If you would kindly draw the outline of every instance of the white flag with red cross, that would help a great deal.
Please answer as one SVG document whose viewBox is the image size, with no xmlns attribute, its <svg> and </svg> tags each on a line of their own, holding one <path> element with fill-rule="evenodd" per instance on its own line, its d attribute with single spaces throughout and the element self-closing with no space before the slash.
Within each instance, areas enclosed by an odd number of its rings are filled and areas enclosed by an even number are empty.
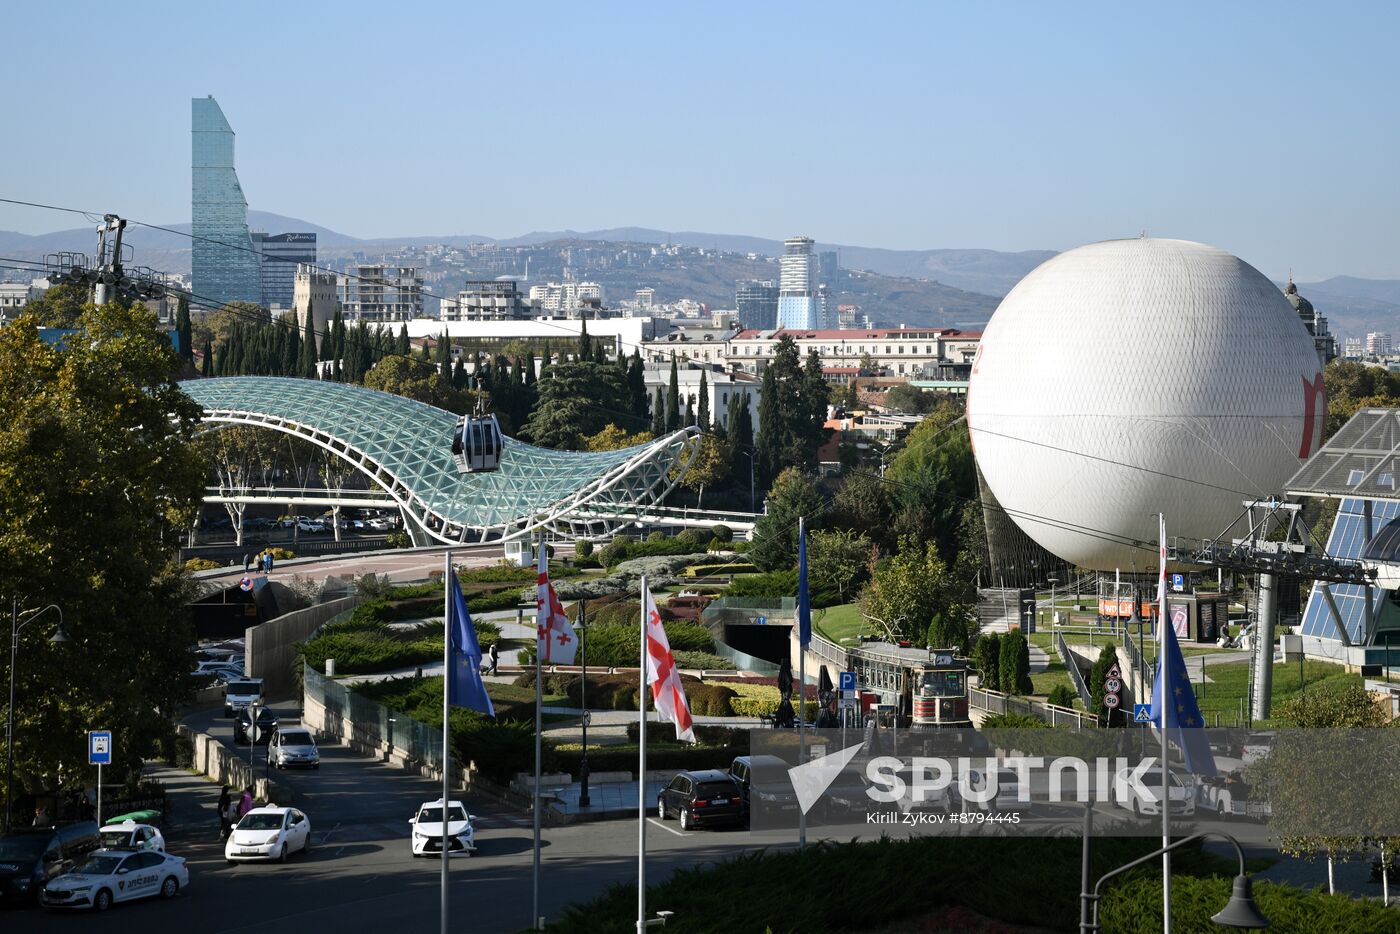
<svg viewBox="0 0 1400 934">
<path fill-rule="evenodd" d="M 578 644 L 573 628 L 548 577 L 548 561 L 546 549 L 541 546 L 538 564 L 537 587 L 537 653 L 542 664 L 570 665 L 574 663 Z"/>
<path fill-rule="evenodd" d="M 675 724 L 677 739 L 694 742 L 693 723 L 682 684 L 662 621 L 649 589 L 642 590 L 643 604 L 643 617 L 646 621 L 645 643 L 646 647 L 646 682 L 651 688 L 655 707 L 664 720 L 670 720 Z"/>
</svg>

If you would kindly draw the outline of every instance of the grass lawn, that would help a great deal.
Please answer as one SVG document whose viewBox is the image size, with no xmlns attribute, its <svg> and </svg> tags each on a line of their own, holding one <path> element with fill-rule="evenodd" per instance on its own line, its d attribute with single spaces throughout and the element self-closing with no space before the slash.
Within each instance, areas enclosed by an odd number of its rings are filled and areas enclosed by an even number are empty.
<svg viewBox="0 0 1400 934">
<path fill-rule="evenodd" d="M 865 622 L 857 605 L 853 603 L 848 603 L 814 611 L 812 620 L 814 628 L 827 639 L 838 644 L 854 643 L 859 634 L 866 631 Z"/>
<path fill-rule="evenodd" d="M 1248 661 L 1213 665 L 1206 661 L 1206 670 L 1211 682 L 1204 685 L 1196 684 L 1198 703 L 1207 724 L 1213 726 L 1218 715 L 1221 726 L 1234 726 L 1240 715 L 1241 701 L 1247 698 L 1249 671 Z M 1342 666 L 1308 659 L 1303 666 L 1302 681 L 1308 689 L 1321 685 L 1337 688 L 1352 684 L 1358 685 L 1363 682 L 1359 675 L 1346 673 Z M 1300 685 L 1299 666 L 1295 661 L 1287 664 L 1279 663 L 1274 666 L 1272 686 L 1272 702 L 1275 707 L 1305 688 Z M 1194 670 L 1197 663 L 1191 662 L 1189 666 Z"/>
</svg>

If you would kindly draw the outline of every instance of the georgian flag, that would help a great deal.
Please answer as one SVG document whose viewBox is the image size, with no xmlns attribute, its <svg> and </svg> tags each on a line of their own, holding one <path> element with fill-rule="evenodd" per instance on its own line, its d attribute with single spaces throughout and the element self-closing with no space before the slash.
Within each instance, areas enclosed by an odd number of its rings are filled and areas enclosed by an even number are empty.
<svg viewBox="0 0 1400 934">
<path fill-rule="evenodd" d="M 572 626 L 548 577 L 548 558 L 546 549 L 542 544 L 539 549 L 537 584 L 537 653 L 542 664 L 570 665 L 574 663 L 578 643 Z"/>
<path fill-rule="evenodd" d="M 645 666 L 646 682 L 651 688 L 655 707 L 664 720 L 671 720 L 675 725 L 677 739 L 695 742 L 692 719 L 682 684 L 662 621 L 649 589 L 643 589 L 642 615 L 646 622 L 645 640 L 646 650 Z"/>
</svg>

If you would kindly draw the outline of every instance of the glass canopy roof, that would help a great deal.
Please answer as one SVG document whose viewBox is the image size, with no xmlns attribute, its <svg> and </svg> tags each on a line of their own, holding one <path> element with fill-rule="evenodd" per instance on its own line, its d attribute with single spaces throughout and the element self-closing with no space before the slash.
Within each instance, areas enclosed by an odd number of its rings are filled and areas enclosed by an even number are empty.
<svg viewBox="0 0 1400 934">
<path fill-rule="evenodd" d="M 540 448 L 507 437 L 498 472 L 459 474 L 450 453 L 450 440 L 458 416 L 427 404 L 359 386 L 326 381 L 280 377 L 229 377 L 182 381 L 181 388 L 205 410 L 205 421 L 266 426 L 307 439 L 346 458 L 396 499 L 434 539 L 453 542 L 505 536 L 549 521 L 552 525 L 580 506 L 603 512 L 612 504 L 633 508 L 658 501 L 675 482 L 667 475 L 691 442 L 692 435 L 684 430 L 648 444 L 608 452 L 574 452 Z"/>
</svg>

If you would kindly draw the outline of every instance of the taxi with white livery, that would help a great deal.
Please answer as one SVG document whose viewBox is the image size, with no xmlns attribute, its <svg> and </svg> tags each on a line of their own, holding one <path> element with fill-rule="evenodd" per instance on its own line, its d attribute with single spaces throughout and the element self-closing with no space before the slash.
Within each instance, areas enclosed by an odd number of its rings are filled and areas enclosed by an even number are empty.
<svg viewBox="0 0 1400 934">
<path fill-rule="evenodd" d="M 285 863 L 292 853 L 309 853 L 311 849 L 311 830 L 309 818 L 297 808 L 269 805 L 249 810 L 234 827 L 226 843 L 225 858 L 229 864 L 257 860 L 275 861 Z"/>
<path fill-rule="evenodd" d="M 39 892 L 39 903 L 45 907 L 106 910 L 115 903 L 156 896 L 172 898 L 191 881 L 185 858 L 154 850 L 132 851 L 103 849 L 95 851 L 73 871 L 50 879 Z"/>
</svg>

